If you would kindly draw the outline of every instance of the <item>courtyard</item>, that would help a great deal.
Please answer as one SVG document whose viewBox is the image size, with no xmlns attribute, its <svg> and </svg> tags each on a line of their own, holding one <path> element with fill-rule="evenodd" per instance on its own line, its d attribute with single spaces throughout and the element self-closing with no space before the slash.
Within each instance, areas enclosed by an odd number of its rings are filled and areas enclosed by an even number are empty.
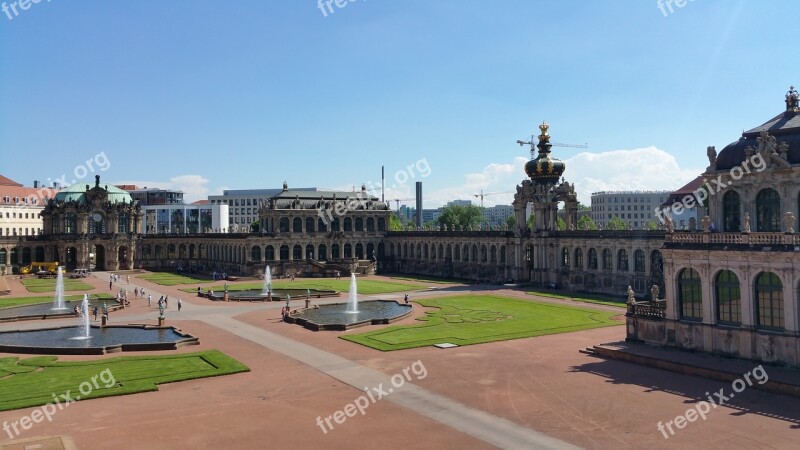
<svg viewBox="0 0 800 450">
<path fill-rule="evenodd" d="M 710 392 L 723 388 L 725 383 L 586 355 L 577 351 L 598 343 L 624 340 L 623 326 L 609 326 L 531 337 L 520 337 L 447 349 L 426 346 L 386 352 L 347 341 L 359 335 L 377 335 L 387 327 L 371 326 L 345 332 L 314 332 L 280 321 L 281 302 L 263 303 L 210 302 L 181 291 L 186 285 L 161 286 L 133 275 L 129 286 L 123 280 L 119 287 L 142 287 L 155 295 L 183 299 L 183 311 L 177 312 L 172 301 L 166 314 L 168 324 L 200 337 L 200 345 L 159 354 L 171 358 L 216 350 L 249 368 L 249 372 L 163 384 L 148 392 L 75 402 L 23 433 L 17 439 L 66 435 L 79 449 L 125 448 L 135 441 L 137 448 L 352 448 L 355 440 L 360 448 L 569 448 L 670 448 L 702 445 L 707 448 L 790 448 L 796 440 L 800 419 L 800 400 L 751 389 L 710 413 L 706 420 L 691 424 L 665 439 L 657 425 L 673 419 Z M 555 310 L 581 310 L 581 317 L 601 316 L 603 326 L 625 312 L 618 306 L 584 304 L 536 295 L 502 287 L 420 282 L 424 289 L 413 292 L 414 314 L 395 325 L 414 328 L 442 306 L 481 301 L 485 306 L 497 297 Z M 111 313 L 111 323 L 154 323 L 159 311 L 139 297 L 130 308 Z M 60 356 L 58 365 L 78 360 L 96 372 L 115 363 L 117 355 L 99 356 Z M 363 413 L 339 414 L 365 394 L 365 390 L 377 391 Z M 36 407 L 0 412 L 0 423 L 34 415 Z M 98 291 L 107 290 L 106 273 L 85 279 Z M 38 321 L 0 325 L 0 330 L 43 327 Z M 14 297 L 29 295 L 17 280 L 8 280 Z M 5 367 L 15 367 L 7 362 L 26 356 L 0 354 Z M 154 357 L 152 352 L 132 352 L 127 357 Z M 401 299 L 405 291 L 375 296 Z M 391 278 L 371 277 L 377 283 L 395 283 Z M 76 319 L 46 321 L 71 324 Z M 322 303 L 342 300 L 319 299 Z"/>
</svg>

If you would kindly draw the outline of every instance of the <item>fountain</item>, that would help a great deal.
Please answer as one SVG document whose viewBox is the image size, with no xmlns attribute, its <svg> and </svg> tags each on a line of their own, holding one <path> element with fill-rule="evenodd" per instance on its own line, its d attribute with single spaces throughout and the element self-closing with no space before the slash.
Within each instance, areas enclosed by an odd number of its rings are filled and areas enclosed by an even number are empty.
<svg viewBox="0 0 800 450">
<path fill-rule="evenodd" d="M 271 291 L 272 279 L 271 274 L 271 270 L 269 265 L 267 265 L 265 269 L 264 275 L 264 279 L 262 291 L 262 294 L 269 294 Z"/>
<path fill-rule="evenodd" d="M 81 304 L 81 324 L 79 328 L 79 335 L 73 339 L 81 339 L 86 340 L 91 338 L 90 333 L 91 329 L 89 319 L 89 307 L 88 294 L 84 294 L 84 297 Z"/>
<path fill-rule="evenodd" d="M 392 323 L 405 317 L 412 312 L 412 306 L 403 304 L 393 300 L 377 300 L 365 301 L 359 304 L 356 277 L 352 274 L 347 303 L 316 305 L 312 308 L 307 308 L 286 317 L 287 322 L 299 324 L 316 331 L 323 330 L 334 330 L 341 331 L 360 326 Z"/>
<path fill-rule="evenodd" d="M 348 296 L 348 305 L 347 312 L 350 313 L 355 314 L 359 312 L 358 308 L 357 285 L 356 277 L 354 273 L 351 276 L 350 286 Z"/>
<path fill-rule="evenodd" d="M 59 266 L 57 274 L 56 287 L 52 310 L 67 310 L 64 299 L 64 287 L 63 268 Z"/>
</svg>

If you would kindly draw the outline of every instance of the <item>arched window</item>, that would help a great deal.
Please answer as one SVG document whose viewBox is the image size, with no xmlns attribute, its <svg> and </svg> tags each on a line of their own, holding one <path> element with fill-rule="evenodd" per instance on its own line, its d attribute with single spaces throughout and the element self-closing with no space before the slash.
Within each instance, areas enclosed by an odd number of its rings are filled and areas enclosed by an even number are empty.
<svg viewBox="0 0 800 450">
<path fill-rule="evenodd" d="M 468 262 L 470 261 L 469 254 L 469 249 L 468 245 L 465 244 L 463 247 L 463 261 Z"/>
<path fill-rule="evenodd" d="M 757 327 L 775 330 L 784 330 L 783 288 L 779 277 L 775 274 L 771 272 L 764 272 L 757 276 L 755 284 L 755 295 L 757 322 Z"/>
<path fill-rule="evenodd" d="M 326 261 L 327 259 L 327 248 L 325 244 L 321 244 L 318 248 L 318 252 L 317 259 L 321 261 Z"/>
<path fill-rule="evenodd" d="M 293 220 L 293 232 L 294 232 L 298 233 L 303 231 L 303 222 L 301 218 L 297 217 L 296 216 Z"/>
<path fill-rule="evenodd" d="M 332 244 L 331 247 L 331 258 L 336 259 L 340 258 L 340 246 L 337 244 Z"/>
<path fill-rule="evenodd" d="M 181 259 L 186 259 L 186 245 L 184 244 L 180 244 L 178 247 L 178 258 Z"/>
<path fill-rule="evenodd" d="M 562 248 L 561 261 L 561 266 L 565 268 L 569 268 L 569 250 L 566 246 Z"/>
<path fill-rule="evenodd" d="M 492 245 L 490 249 L 490 262 L 495 263 L 497 262 L 497 249 L 495 245 Z"/>
<path fill-rule="evenodd" d="M 598 262 L 597 253 L 596 249 L 592 248 L 588 250 L 587 263 L 587 269 L 593 270 L 597 270 L 598 266 Z"/>
<path fill-rule="evenodd" d="M 716 276 L 715 285 L 715 299 L 718 321 L 719 323 L 740 325 L 742 320 L 741 315 L 741 300 L 740 283 L 738 278 L 735 273 L 729 270 L 723 270 Z"/>
<path fill-rule="evenodd" d="M 331 222 L 331 231 L 340 231 L 340 222 L 338 217 L 336 218 L 334 218 Z"/>
<path fill-rule="evenodd" d="M 314 259 L 314 246 L 310 244 L 309 243 L 306 247 L 306 259 Z"/>
<path fill-rule="evenodd" d="M 167 258 L 169 259 L 173 259 L 175 258 L 176 248 L 175 244 L 168 244 L 167 249 Z"/>
<path fill-rule="evenodd" d="M 367 219 L 366 223 L 366 227 L 367 231 L 375 231 L 375 222 L 374 218 L 371 218 L 371 217 Z"/>
<path fill-rule="evenodd" d="M 352 252 L 352 245 L 348 243 L 344 245 L 344 258 L 351 258 L 353 257 Z"/>
<path fill-rule="evenodd" d="M 698 273 L 693 269 L 688 268 L 682 270 L 678 276 L 678 299 L 682 319 L 698 320 L 702 320 L 702 290 L 701 281 Z"/>
<path fill-rule="evenodd" d="M 326 232 L 327 230 L 327 222 L 321 218 L 319 219 L 318 220 L 317 227 L 317 231 L 322 232 Z"/>
<path fill-rule="evenodd" d="M 355 220 L 355 231 L 364 231 L 364 223 L 363 218 L 359 217 L 358 216 Z"/>
<path fill-rule="evenodd" d="M 280 248 L 280 260 L 289 260 L 289 249 L 288 245 L 282 245 Z"/>
<path fill-rule="evenodd" d="M 364 248 L 362 244 L 361 243 L 357 243 L 356 246 L 356 258 L 361 260 L 365 259 L 364 256 Z"/>
<path fill-rule="evenodd" d="M 77 215 L 72 212 L 67 212 L 64 217 L 64 234 L 77 234 Z"/>
<path fill-rule="evenodd" d="M 487 248 L 486 245 L 482 245 L 481 248 L 481 262 L 487 262 L 488 260 Z"/>
<path fill-rule="evenodd" d="M 461 248 L 457 243 L 454 247 L 454 260 L 456 261 L 460 261 L 461 259 Z"/>
<path fill-rule="evenodd" d="M 773 189 L 767 188 L 760 191 L 757 196 L 756 201 L 757 231 L 762 232 L 778 232 L 781 228 L 780 220 L 781 216 L 780 211 L 780 195 Z"/>
<path fill-rule="evenodd" d="M 723 198 L 723 231 L 728 232 L 736 232 L 741 231 L 740 204 L 741 203 L 739 194 L 735 191 L 728 191 Z"/>
<path fill-rule="evenodd" d="M 260 246 L 252 246 L 251 249 L 251 261 L 255 261 L 256 262 L 261 261 L 261 250 Z"/>
<path fill-rule="evenodd" d="M 128 233 L 129 229 L 128 224 L 129 218 L 129 214 L 124 212 L 119 214 L 118 219 L 118 233 L 125 234 L 123 233 Z"/>
<path fill-rule="evenodd" d="M 279 219 L 279 231 L 282 232 L 289 232 L 289 220 L 287 217 L 283 217 Z"/>
<path fill-rule="evenodd" d="M 582 268 L 583 266 L 583 256 L 582 249 L 580 248 L 576 248 L 574 254 L 574 267 L 577 268 Z"/>
<path fill-rule="evenodd" d="M 5 248 L 1 249 L 0 250 L 0 265 L 6 265 L 7 263 L 7 251 Z M 147 249 L 149 253 L 149 246 L 145 246 L 143 246 L 143 255 L 144 253 L 145 247 L 148 248 Z"/>
<path fill-rule="evenodd" d="M 627 251 L 624 249 L 620 249 L 618 252 L 618 260 L 617 267 L 619 271 L 627 272 L 629 269 L 629 263 Z"/>
<path fill-rule="evenodd" d="M 368 243 L 366 249 L 366 253 L 365 255 L 367 259 L 371 259 L 373 256 L 377 258 L 377 255 L 375 255 L 375 248 L 373 243 Z"/>
<path fill-rule="evenodd" d="M 344 226 L 343 231 L 348 232 L 348 231 L 352 231 L 352 219 L 348 217 L 347 217 L 344 219 L 343 228 Z"/>
<path fill-rule="evenodd" d="M 313 233 L 315 230 L 315 222 L 314 218 L 308 217 L 310 218 L 306 218 L 305 223 L 305 229 L 306 233 Z"/>
<path fill-rule="evenodd" d="M 146 244 L 142 246 L 142 259 L 145 260 L 151 259 L 152 253 L 152 252 L 151 248 L 149 244 Z M 0 250 L 0 264 L 1 264 L 5 263 L 3 256 L 5 251 L 4 250 Z"/>
<path fill-rule="evenodd" d="M 303 249 L 301 245 L 297 244 L 293 246 L 292 257 L 293 260 L 299 260 L 303 259 Z"/>
<path fill-rule="evenodd" d="M 381 217 L 382 218 L 378 218 L 377 224 L 378 228 L 378 231 L 386 231 L 386 219 Z"/>
<path fill-rule="evenodd" d="M 269 261 L 273 261 L 275 258 L 275 253 L 273 245 L 269 245 L 265 247 L 265 252 L 264 250 L 265 256 L 265 260 Z"/>
<path fill-rule="evenodd" d="M 634 253 L 634 272 L 645 272 L 645 254 L 643 250 L 637 249 Z"/>
<path fill-rule="evenodd" d="M 606 270 L 611 270 L 613 269 L 613 265 L 612 254 L 610 249 L 603 249 L 602 255 L 603 263 L 603 269 Z"/>
</svg>

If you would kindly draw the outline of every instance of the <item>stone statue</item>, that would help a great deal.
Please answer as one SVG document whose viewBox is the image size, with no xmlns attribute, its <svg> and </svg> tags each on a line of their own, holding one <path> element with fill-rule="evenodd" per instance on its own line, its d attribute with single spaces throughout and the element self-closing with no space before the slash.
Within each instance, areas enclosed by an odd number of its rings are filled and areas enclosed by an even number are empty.
<svg viewBox="0 0 800 450">
<path fill-rule="evenodd" d="M 786 234 L 787 233 L 793 233 L 795 232 L 794 227 L 795 222 L 795 218 L 792 212 L 786 212 L 784 216 L 784 220 L 783 220 Z"/>
<path fill-rule="evenodd" d="M 667 233 L 673 233 L 674 231 L 674 223 L 670 213 L 665 211 L 664 214 L 664 227 Z"/>
<path fill-rule="evenodd" d="M 786 107 L 787 112 L 800 112 L 800 94 L 796 91 L 794 86 L 791 86 L 789 90 L 786 95 Z"/>
<path fill-rule="evenodd" d="M 788 162 L 788 158 L 789 144 L 784 141 L 783 141 L 778 144 L 778 153 L 781 159 Z"/>
<path fill-rule="evenodd" d="M 627 294 L 627 298 L 628 296 L 627 303 L 632 306 L 635 302 L 635 295 L 634 291 L 630 285 L 628 287 Z"/>
<path fill-rule="evenodd" d="M 660 290 L 658 286 L 659 285 L 654 284 L 651 288 L 651 301 L 657 301 L 659 297 Z"/>
<path fill-rule="evenodd" d="M 708 171 L 712 171 L 716 170 L 716 166 L 717 152 L 715 148 L 715 146 L 708 146 L 707 149 L 707 156 L 709 160 L 709 164 Z"/>
<path fill-rule="evenodd" d="M 743 220 L 743 232 L 745 233 L 749 233 L 751 232 L 750 221 L 750 216 L 749 212 L 745 212 Z"/>
<path fill-rule="evenodd" d="M 709 215 L 705 215 L 702 219 L 701 223 L 702 223 L 703 230 L 704 232 L 708 232 L 710 231 L 709 227 L 711 222 Z"/>
</svg>

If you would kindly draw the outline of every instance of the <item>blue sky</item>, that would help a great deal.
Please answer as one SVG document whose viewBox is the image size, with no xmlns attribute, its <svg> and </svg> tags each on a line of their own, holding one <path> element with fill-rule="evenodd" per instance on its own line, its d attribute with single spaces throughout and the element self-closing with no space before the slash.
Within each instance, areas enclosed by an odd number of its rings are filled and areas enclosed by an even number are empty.
<svg viewBox="0 0 800 450">
<path fill-rule="evenodd" d="M 381 164 L 386 166 L 390 198 L 413 197 L 413 181 L 423 181 L 427 207 L 480 192 L 509 192 L 525 176 L 521 169 L 530 152 L 514 143 L 535 133 L 541 120 L 549 121 L 554 142 L 589 143 L 589 150 L 559 148 L 554 155 L 568 161 L 566 177 L 576 183 L 585 202 L 593 189 L 676 189 L 707 166 L 706 145 L 719 149 L 783 110 L 783 97 L 790 84 L 800 84 L 800 41 L 796 32 L 800 1 L 695 0 L 662 14 L 656 0 L 576 1 L 355 0 L 324 15 L 313 0 L 224 2 L 189 0 L 131 2 L 44 0 L 10 18 L 0 11 L 0 173 L 29 186 L 34 180 L 65 178 L 68 183 L 86 171 L 74 169 L 103 152 L 110 163 L 102 180 L 184 189 L 192 200 L 228 189 L 269 188 L 282 184 L 342 189 L 365 183 L 379 184 Z M 511 193 L 486 197 L 486 205 L 510 202 Z M 429 167 L 428 177 L 410 167 Z"/>
</svg>

